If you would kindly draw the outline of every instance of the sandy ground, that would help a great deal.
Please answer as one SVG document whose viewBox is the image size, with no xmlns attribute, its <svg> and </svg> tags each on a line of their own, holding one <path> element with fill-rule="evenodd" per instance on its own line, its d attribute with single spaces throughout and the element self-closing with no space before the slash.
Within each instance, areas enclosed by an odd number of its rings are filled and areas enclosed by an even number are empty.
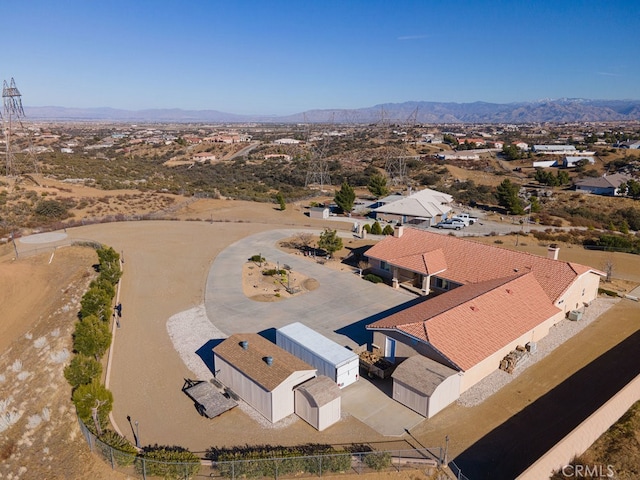
<svg viewBox="0 0 640 480">
<path fill-rule="evenodd" d="M 320 228 L 326 225 L 348 231 L 352 224 L 312 220 L 304 215 L 304 208 L 293 205 L 282 213 L 269 205 L 221 200 L 200 200 L 186 205 L 174 215 L 192 221 L 180 222 L 155 221 L 101 224 L 68 229 L 69 238 L 98 240 L 122 252 L 125 261 L 121 297 L 123 317 L 115 338 L 113 368 L 109 387 L 115 394 L 114 418 L 122 433 L 131 438 L 132 432 L 126 416 L 139 421 L 141 443 L 180 444 L 199 453 L 214 445 L 236 445 L 248 443 L 298 443 L 312 440 L 337 444 L 347 442 L 371 442 L 387 448 L 409 448 L 413 445 L 442 445 L 447 434 L 450 438 L 450 456 L 454 456 L 604 351 L 640 328 L 637 319 L 640 311 L 639 304 L 625 300 L 562 347 L 534 366 L 486 402 L 472 409 L 453 405 L 403 438 L 388 440 L 351 417 L 320 434 L 302 421 L 296 421 L 283 429 L 259 429 L 251 419 L 238 408 L 211 422 L 201 419 L 181 391 L 183 379 L 193 375 L 174 347 L 167 328 L 168 320 L 202 305 L 207 272 L 216 255 L 228 245 L 250 234 L 269 229 L 295 226 Z M 0 373 L 6 379 L 0 383 L 0 399 L 11 397 L 13 365 L 16 355 L 41 336 L 51 335 L 55 328 L 47 322 L 50 314 L 71 302 L 62 296 L 74 278 L 88 282 L 94 258 L 75 249 L 57 249 L 50 264 L 51 250 L 36 256 L 26 256 L 27 251 L 43 246 L 21 245 L 25 256 L 15 261 L 11 245 L 0 248 L 0 303 L 4 315 L 0 323 L 0 345 L 4 351 Z M 16 446 L 11 449 L 6 436 L 0 437 L 0 459 L 17 473 L 22 461 L 16 456 L 25 443 L 19 443 L 21 436 L 37 430 L 27 428 L 29 415 L 25 413 L 11 435 Z M 69 417 L 69 386 L 59 383 L 60 398 L 55 400 L 67 413 L 63 430 L 69 437 L 75 430 L 70 449 L 82 458 L 87 448 Z M 85 459 L 84 466 L 55 470 L 46 478 L 113 478 L 100 465 L 93 467 Z M 640 281 L 640 256 L 614 254 L 614 276 Z M 560 258 L 602 268 L 601 252 L 588 252 L 575 246 L 561 249 Z M 71 305 L 66 312 L 69 330 L 72 324 L 73 309 Z M 37 325 L 49 330 L 31 334 L 31 340 L 26 335 Z M 38 446 L 40 453 L 44 447 L 51 453 L 54 445 Z M 533 244 L 517 248 L 544 249 Z M 12 478 L 33 478 L 25 473 Z M 60 367 L 52 376 L 61 377 Z"/>
</svg>

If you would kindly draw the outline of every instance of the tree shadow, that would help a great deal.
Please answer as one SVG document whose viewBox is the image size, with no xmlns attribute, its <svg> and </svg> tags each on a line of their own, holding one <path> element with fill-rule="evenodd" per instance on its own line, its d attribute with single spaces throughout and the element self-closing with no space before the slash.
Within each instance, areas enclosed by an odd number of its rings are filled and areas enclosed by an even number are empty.
<svg viewBox="0 0 640 480">
<path fill-rule="evenodd" d="M 345 248 L 351 252 L 344 259 L 341 263 L 348 265 L 352 267 L 358 268 L 359 262 L 363 261 L 367 261 L 365 256 L 365 252 L 373 246 L 371 245 L 367 245 L 363 246 L 357 247 L 352 247 L 346 246 Z"/>
</svg>

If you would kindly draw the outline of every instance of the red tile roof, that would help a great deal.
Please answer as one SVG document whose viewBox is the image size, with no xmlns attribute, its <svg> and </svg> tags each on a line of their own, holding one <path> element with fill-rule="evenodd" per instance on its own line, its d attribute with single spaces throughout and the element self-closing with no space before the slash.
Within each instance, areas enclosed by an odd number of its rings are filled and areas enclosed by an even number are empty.
<svg viewBox="0 0 640 480">
<path fill-rule="evenodd" d="M 441 271 L 442 267 L 447 267 L 439 276 L 460 284 L 467 284 L 511 276 L 515 274 L 531 271 L 551 302 L 556 302 L 578 275 L 593 269 L 576 264 L 551 259 L 523 252 L 514 251 L 445 235 L 405 227 L 401 237 L 387 237 L 369 249 L 366 253 L 368 257 L 383 260 L 392 265 L 425 274 L 431 274 Z"/>
<path fill-rule="evenodd" d="M 396 330 L 430 343 L 446 357 L 463 370 L 467 370 L 546 320 L 561 311 L 551 304 L 546 294 L 531 271 L 510 277 L 490 280 L 462 286 L 411 307 L 371 324 L 366 328 L 376 330 Z"/>
</svg>

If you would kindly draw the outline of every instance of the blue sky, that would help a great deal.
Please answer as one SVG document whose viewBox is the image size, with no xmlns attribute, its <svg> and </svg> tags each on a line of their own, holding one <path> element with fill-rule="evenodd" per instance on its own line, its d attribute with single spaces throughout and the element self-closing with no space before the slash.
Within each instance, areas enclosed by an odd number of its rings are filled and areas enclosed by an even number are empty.
<svg viewBox="0 0 640 480">
<path fill-rule="evenodd" d="M 211 109 L 240 114 L 286 114 L 325 108 L 355 109 L 385 103 L 411 101 L 490 102 L 503 103 L 565 97 L 600 99 L 640 99 L 640 1 L 520 0 L 516 1 L 372 0 L 221 1 L 115 0 L 26 0 L 11 2 L 11 8 L 4 8 L 1 34 L 5 41 L 0 53 L 0 73 L 4 80 L 14 77 L 26 106 L 107 107 L 135 110 L 153 108 Z"/>
</svg>

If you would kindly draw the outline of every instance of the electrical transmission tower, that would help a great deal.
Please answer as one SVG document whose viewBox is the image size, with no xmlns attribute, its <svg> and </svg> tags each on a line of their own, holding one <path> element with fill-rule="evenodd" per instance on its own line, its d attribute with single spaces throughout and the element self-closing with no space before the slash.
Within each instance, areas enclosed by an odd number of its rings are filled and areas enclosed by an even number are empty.
<svg viewBox="0 0 640 480">
<path fill-rule="evenodd" d="M 331 136 L 326 133 L 331 133 L 331 127 L 333 123 L 333 115 L 331 121 L 328 125 L 327 132 L 322 132 L 318 140 L 311 138 L 311 123 L 309 126 L 307 136 L 307 144 L 311 146 L 311 150 L 309 160 L 309 165 L 305 182 L 305 187 L 317 186 L 322 191 L 325 186 L 331 185 L 331 181 L 329 171 L 329 167 L 326 159 L 326 155 L 329 147 Z M 305 121 L 306 123 L 306 114 Z"/>
<path fill-rule="evenodd" d="M 392 147 L 387 147 L 384 152 L 385 164 L 385 170 L 392 186 L 404 185 L 408 182 L 407 171 L 407 163 L 408 153 L 406 143 L 401 147 L 394 148 Z M 405 141 L 409 133 L 409 127 L 413 128 L 417 125 L 418 107 L 416 107 L 405 121 L 397 126 L 398 129 L 396 133 L 404 135 Z"/>
<path fill-rule="evenodd" d="M 17 124 L 21 131 L 26 131 L 21 121 L 25 117 L 21 99 L 21 94 L 17 87 L 12 77 L 9 85 L 7 81 L 3 81 L 3 89 L 2 93 L 3 101 L 3 120 L 5 137 L 6 157 L 6 177 L 15 177 L 29 173 L 37 173 L 37 163 L 33 157 L 33 163 L 30 167 L 27 162 L 21 160 L 15 155 L 12 142 L 15 125 Z M 33 148 L 29 140 L 28 155 L 33 156 Z"/>
</svg>

